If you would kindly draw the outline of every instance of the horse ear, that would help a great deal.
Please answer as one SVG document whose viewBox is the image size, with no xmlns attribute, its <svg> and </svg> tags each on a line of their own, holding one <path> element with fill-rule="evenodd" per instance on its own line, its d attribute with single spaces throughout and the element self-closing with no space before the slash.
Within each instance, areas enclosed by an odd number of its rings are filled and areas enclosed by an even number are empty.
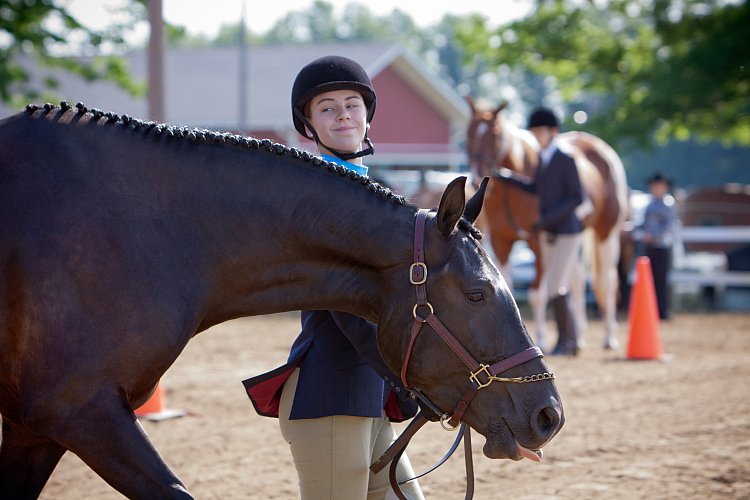
<svg viewBox="0 0 750 500">
<path fill-rule="evenodd" d="M 467 220 L 473 224 L 477 220 L 483 205 L 484 196 L 489 179 L 489 177 L 484 177 L 481 182 L 479 187 L 475 194 L 471 197 L 467 203 L 464 211 L 464 215 Z"/>
<path fill-rule="evenodd" d="M 497 116 L 501 111 L 505 109 L 508 105 L 509 104 L 507 100 L 501 102 L 493 112 L 494 116 Z"/>
<path fill-rule="evenodd" d="M 468 177 L 460 176 L 449 183 L 442 196 L 438 209 L 437 217 L 438 227 L 441 233 L 446 239 L 451 236 L 464 210 L 465 200 L 465 184 Z"/>
<path fill-rule="evenodd" d="M 470 108 L 473 114 L 477 113 L 476 112 L 475 104 L 473 98 L 469 95 L 468 94 L 464 97 Z"/>
</svg>

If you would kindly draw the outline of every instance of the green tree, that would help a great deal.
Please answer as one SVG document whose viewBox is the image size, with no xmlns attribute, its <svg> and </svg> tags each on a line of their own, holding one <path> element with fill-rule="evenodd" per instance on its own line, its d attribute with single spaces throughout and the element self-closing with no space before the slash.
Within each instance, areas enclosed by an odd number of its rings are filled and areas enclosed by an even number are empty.
<svg viewBox="0 0 750 500">
<path fill-rule="evenodd" d="M 143 94 L 145 86 L 133 80 L 122 58 L 115 54 L 125 47 L 125 35 L 138 22 L 146 19 L 145 0 L 133 0 L 123 8 L 124 21 L 100 30 L 91 29 L 80 22 L 70 13 L 64 2 L 52 0 L 0 0 L 0 101 L 17 106 L 25 102 L 53 95 L 58 83 L 52 75 L 44 75 L 40 81 L 32 81 L 25 60 L 44 68 L 61 68 L 76 74 L 89 81 L 100 79 L 111 80 L 134 95 Z"/>
<path fill-rule="evenodd" d="M 699 0 L 623 0 L 595 1 L 537 0 L 537 9 L 528 17 L 493 30 L 488 28 L 481 18 L 470 19 L 457 34 L 456 43 L 464 50 L 467 65 L 479 59 L 486 61 L 490 69 L 509 67 L 554 79 L 547 90 L 558 90 L 563 101 L 587 112 L 589 116 L 586 128 L 621 147 L 647 146 L 673 139 L 719 140 L 726 144 L 750 145 L 750 48 L 746 34 L 750 21 L 750 9 L 745 1 Z M 541 102 L 546 96 L 538 95 L 536 101 Z"/>
<path fill-rule="evenodd" d="M 277 21 L 273 27 L 261 37 L 263 43 L 289 43 L 334 42 L 372 40 L 381 40 L 400 43 L 411 48 L 418 46 L 422 35 L 410 16 L 397 9 L 384 16 L 375 16 L 366 5 L 355 2 L 347 4 L 340 16 L 334 14 L 333 5 L 323 0 L 316 0 L 310 8 L 291 12 Z"/>
</svg>

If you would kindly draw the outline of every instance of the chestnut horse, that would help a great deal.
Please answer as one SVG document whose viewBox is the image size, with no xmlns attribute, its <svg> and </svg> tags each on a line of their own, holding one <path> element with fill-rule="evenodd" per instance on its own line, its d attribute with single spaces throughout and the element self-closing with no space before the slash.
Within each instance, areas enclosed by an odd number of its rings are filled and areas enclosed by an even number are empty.
<svg viewBox="0 0 750 500">
<path fill-rule="evenodd" d="M 439 409 L 462 408 L 453 413 L 486 437 L 484 452 L 489 458 L 529 458 L 558 432 L 564 420 L 559 393 L 525 328 L 510 291 L 478 241 L 480 234 L 472 224 L 481 209 L 483 189 L 466 204 L 463 176 L 447 186 L 438 209 L 426 214 L 375 182 L 308 153 L 262 140 L 203 130 L 178 128 L 63 103 L 59 106 L 33 106 L 0 122 L 0 393 L 2 436 L 0 447 L 0 498 L 36 498 L 66 450 L 75 453 L 110 485 L 129 498 L 192 498 L 151 444 L 131 409 L 141 405 L 193 336 L 219 323 L 238 317 L 302 309 L 339 309 L 378 323 L 377 342 L 388 369 L 405 377 Z M 472 387 L 477 393 L 466 409 L 459 404 Z"/>
<path fill-rule="evenodd" d="M 617 153 L 601 139 L 583 132 L 567 132 L 557 135 L 559 144 L 575 158 L 586 200 L 576 211 L 587 229 L 584 236 L 585 262 L 590 263 L 593 290 L 605 324 L 604 348 L 615 348 L 618 344 L 616 336 L 617 325 L 618 265 L 620 250 L 620 233 L 628 211 L 628 189 L 624 168 Z M 548 299 L 541 263 L 538 235 L 530 229 L 538 218 L 538 199 L 533 195 L 494 179 L 488 185 L 482 218 L 479 223 L 489 234 L 492 248 L 505 277 L 510 280 L 508 260 L 512 246 L 516 241 L 525 240 L 536 256 L 536 275 L 529 291 L 530 303 L 533 312 L 537 342 L 541 345 L 546 341 L 545 307 Z M 501 113 L 508 103 L 503 103 L 493 109 L 481 110 L 469 99 L 472 115 L 467 132 L 467 151 L 473 176 L 492 175 L 498 167 L 505 167 L 533 178 L 538 163 L 539 145 L 531 133 L 515 126 L 504 119 Z M 575 272 L 571 290 L 577 318 L 582 331 L 586 325 L 584 268 Z"/>
</svg>

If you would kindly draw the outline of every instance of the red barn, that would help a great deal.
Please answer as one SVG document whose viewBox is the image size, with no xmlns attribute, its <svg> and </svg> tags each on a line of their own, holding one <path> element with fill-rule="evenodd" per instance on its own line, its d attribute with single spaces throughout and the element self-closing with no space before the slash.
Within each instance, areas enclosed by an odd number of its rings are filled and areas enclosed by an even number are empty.
<svg viewBox="0 0 750 500">
<path fill-rule="evenodd" d="M 308 149 L 313 146 L 296 133 L 292 125 L 290 105 L 291 86 L 298 70 L 307 63 L 320 56 L 335 54 L 351 58 L 363 65 L 371 77 L 378 97 L 377 109 L 370 135 L 375 144 L 376 154 L 365 162 L 375 169 L 407 168 L 417 170 L 461 170 L 466 163 L 462 144 L 470 111 L 463 99 L 421 61 L 396 44 L 379 42 L 359 43 L 249 46 L 245 54 L 246 82 L 241 83 L 240 51 L 238 47 L 166 48 L 164 74 L 166 121 L 172 124 L 233 131 Z M 68 73 L 31 67 L 32 81 L 39 81 L 51 74 L 61 82 L 56 94 L 72 103 L 83 101 L 87 106 L 148 119 L 146 97 L 134 98 L 108 82 L 88 82 Z M 144 82 L 147 78 L 147 56 L 144 50 L 125 55 L 133 75 Z M 246 111 L 241 111 L 241 87 L 247 104 Z M 0 114 L 6 115 L 16 111 L 0 107 Z"/>
</svg>

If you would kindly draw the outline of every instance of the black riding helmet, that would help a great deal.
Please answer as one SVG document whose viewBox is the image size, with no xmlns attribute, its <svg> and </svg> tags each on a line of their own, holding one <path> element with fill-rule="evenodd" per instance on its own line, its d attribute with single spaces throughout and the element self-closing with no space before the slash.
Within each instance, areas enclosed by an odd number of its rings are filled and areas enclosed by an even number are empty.
<svg viewBox="0 0 750 500">
<path fill-rule="evenodd" d="M 553 111 L 548 108 L 540 107 L 534 110 L 530 116 L 527 128 L 529 129 L 542 126 L 549 127 L 559 127 L 559 123 L 557 118 Z"/>
<path fill-rule="evenodd" d="M 336 90 L 353 89 L 362 95 L 367 111 L 367 124 L 371 122 L 374 115 L 376 104 L 376 96 L 371 82 L 365 70 L 356 62 L 345 57 L 332 55 L 319 58 L 309 63 L 300 70 L 293 84 L 291 100 L 293 121 L 295 128 L 301 135 L 322 145 L 344 161 L 374 153 L 374 149 L 366 131 L 364 140 L 369 147 L 357 153 L 346 153 L 337 151 L 321 143 L 316 132 L 305 115 L 305 108 L 313 97 L 322 93 Z M 312 132 L 312 137 L 307 134 L 306 127 Z"/>
</svg>

